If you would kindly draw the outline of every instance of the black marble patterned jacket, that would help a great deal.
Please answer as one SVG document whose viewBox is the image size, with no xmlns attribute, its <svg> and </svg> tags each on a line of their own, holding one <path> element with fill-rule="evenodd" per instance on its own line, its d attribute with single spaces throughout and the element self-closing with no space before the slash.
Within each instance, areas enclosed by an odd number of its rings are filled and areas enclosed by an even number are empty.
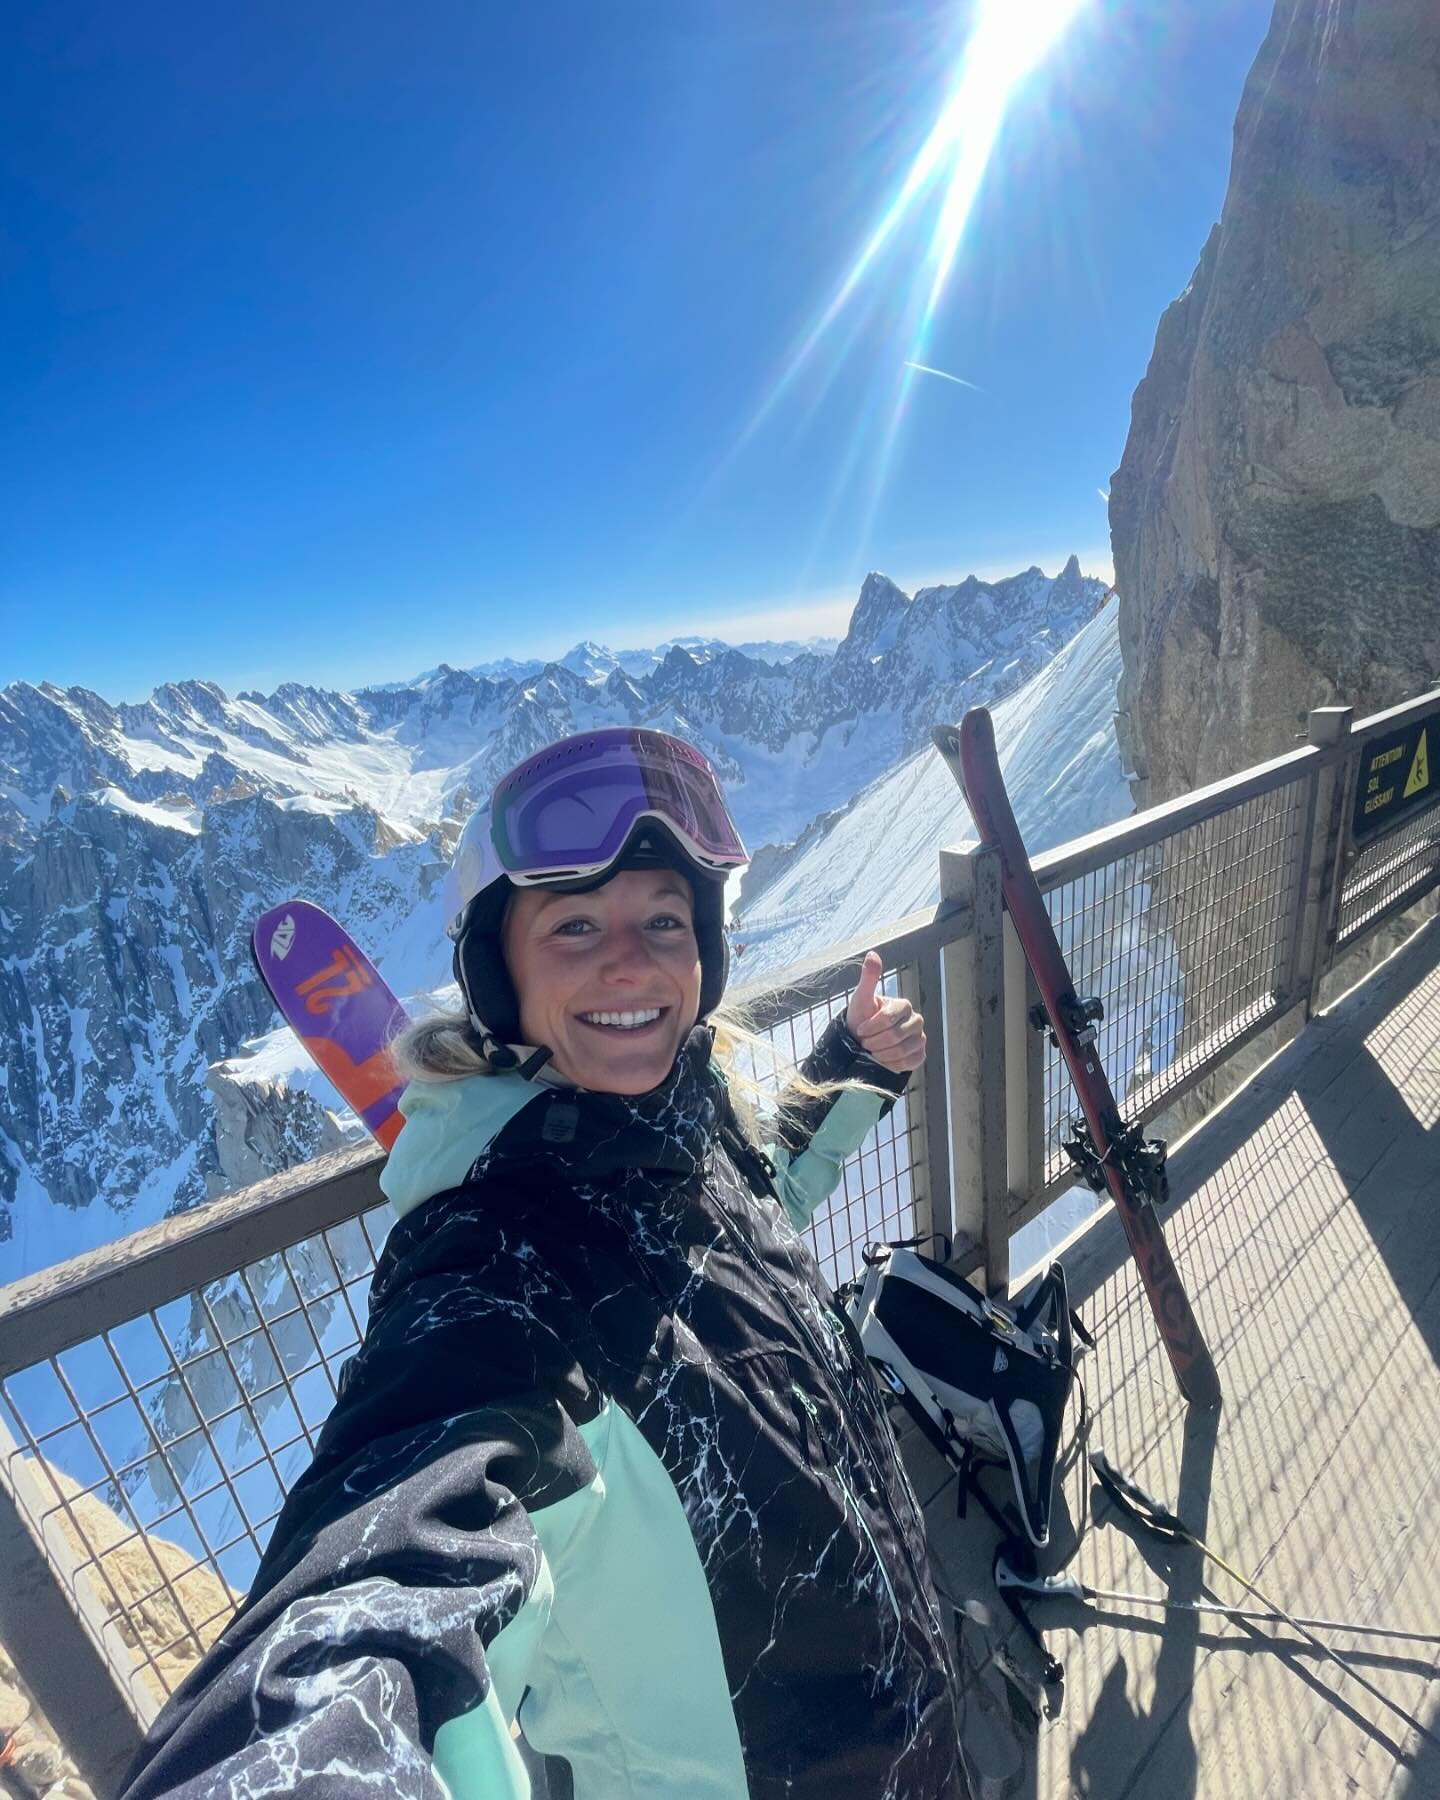
<svg viewBox="0 0 1440 1800">
<path fill-rule="evenodd" d="M 926 1568 L 922 1523 L 858 1343 L 797 1231 L 882 1110 L 879 1098 L 852 1090 L 810 1114 L 765 1156 L 744 1140 L 702 1027 L 689 1038 L 666 1085 L 634 1100 L 496 1077 L 413 1085 L 384 1184 L 399 1213 L 376 1272 L 368 1327 L 311 1466 L 288 1497 L 247 1604 L 154 1725 L 125 1791 L 128 1800 L 163 1795 L 525 1796 L 530 1790 L 511 1729 L 570 1765 L 577 1799 L 957 1800 L 968 1792 L 959 1748 L 953 1667 Z M 854 1044 L 832 1028 L 806 1069 L 827 1076 L 854 1071 Z"/>
</svg>

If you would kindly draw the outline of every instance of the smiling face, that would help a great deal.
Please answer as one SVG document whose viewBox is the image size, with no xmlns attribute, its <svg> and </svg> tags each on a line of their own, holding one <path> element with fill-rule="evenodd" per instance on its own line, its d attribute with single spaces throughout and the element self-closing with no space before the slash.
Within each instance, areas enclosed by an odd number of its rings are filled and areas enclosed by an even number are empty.
<svg viewBox="0 0 1440 1800">
<path fill-rule="evenodd" d="M 566 894 L 532 888 L 516 890 L 508 906 L 503 931 L 504 958 L 519 998 L 523 1042 L 550 1047 L 555 1071 L 581 1088 L 632 1096 L 646 1092 L 663 1082 L 698 1015 L 701 973 L 690 886 L 679 873 L 663 869 L 622 871 L 591 892 Z"/>
</svg>

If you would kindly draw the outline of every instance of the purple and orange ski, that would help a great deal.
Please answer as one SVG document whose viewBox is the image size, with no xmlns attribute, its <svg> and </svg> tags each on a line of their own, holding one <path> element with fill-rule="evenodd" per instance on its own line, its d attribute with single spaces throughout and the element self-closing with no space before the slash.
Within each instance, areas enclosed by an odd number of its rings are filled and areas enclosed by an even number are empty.
<svg viewBox="0 0 1440 1800">
<path fill-rule="evenodd" d="M 397 1103 L 405 1085 L 394 1067 L 388 1046 L 410 1022 L 403 1006 L 343 926 L 321 908 L 303 900 L 290 900 L 265 912 L 252 930 L 251 947 L 257 970 L 289 1026 L 322 1071 L 384 1149 L 391 1148 L 404 1122 Z"/>
</svg>

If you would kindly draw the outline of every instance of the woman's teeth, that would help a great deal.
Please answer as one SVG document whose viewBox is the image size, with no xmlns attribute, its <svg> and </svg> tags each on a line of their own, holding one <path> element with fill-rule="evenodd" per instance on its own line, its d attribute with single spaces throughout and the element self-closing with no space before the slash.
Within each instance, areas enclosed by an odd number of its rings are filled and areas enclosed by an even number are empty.
<svg viewBox="0 0 1440 1800">
<path fill-rule="evenodd" d="M 623 1029 L 637 1029 L 658 1020 L 662 1009 L 654 1008 L 640 1011 L 596 1012 L 579 1015 L 583 1022 Z"/>
</svg>

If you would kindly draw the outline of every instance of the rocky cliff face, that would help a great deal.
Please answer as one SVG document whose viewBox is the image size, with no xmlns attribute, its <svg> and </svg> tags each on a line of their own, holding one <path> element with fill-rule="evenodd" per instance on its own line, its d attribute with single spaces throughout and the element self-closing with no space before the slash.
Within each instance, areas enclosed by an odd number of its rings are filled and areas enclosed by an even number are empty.
<svg viewBox="0 0 1440 1800">
<path fill-rule="evenodd" d="M 192 1554 L 158 1533 L 138 1536 L 127 1507 L 122 1514 L 114 1488 L 98 1493 L 85 1488 L 56 1462 L 16 1454 L 7 1467 L 24 1509 L 41 1519 L 46 1552 L 61 1579 L 72 1584 L 89 1616 L 101 1625 L 113 1657 L 132 1660 L 134 1691 L 154 1713 L 180 1684 L 219 1635 L 242 1597 Z M 93 1793 L 24 1682 L 26 1644 L 0 1645 L 0 1794 L 23 1800 L 94 1800 Z"/>
<path fill-rule="evenodd" d="M 1163 316 L 1109 502 L 1126 670 L 1121 686 L 1122 748 L 1142 776 L 1142 800 L 1157 801 L 1293 747 L 1308 707 L 1340 701 L 1366 714 L 1440 682 L 1440 10 L 1432 0 L 1278 0 L 1269 33 L 1248 80 L 1235 128 L 1231 179 L 1223 211 L 1187 290 Z"/>
</svg>

